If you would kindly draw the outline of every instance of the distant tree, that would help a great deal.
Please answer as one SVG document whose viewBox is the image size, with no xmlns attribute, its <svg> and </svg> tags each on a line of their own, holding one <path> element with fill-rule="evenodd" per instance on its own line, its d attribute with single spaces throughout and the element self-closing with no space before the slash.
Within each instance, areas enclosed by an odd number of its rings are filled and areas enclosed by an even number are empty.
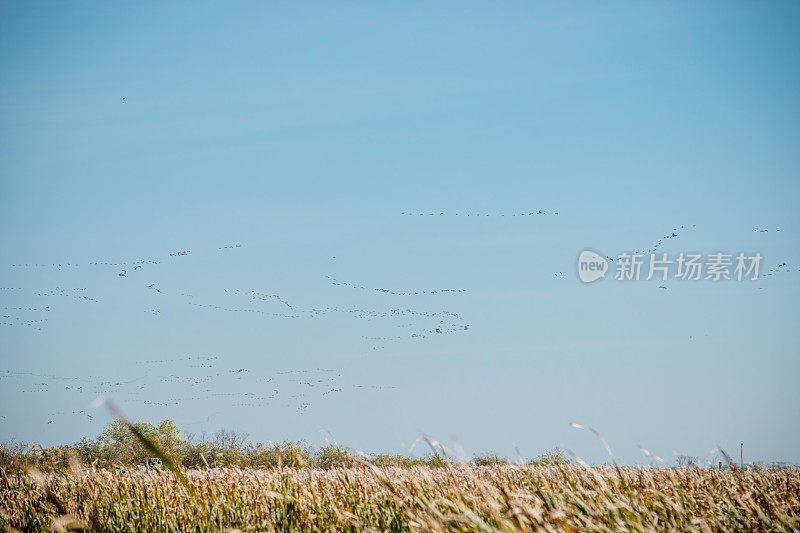
<svg viewBox="0 0 800 533">
<path fill-rule="evenodd" d="M 697 461 L 697 457 L 687 455 L 683 454 L 676 455 L 676 467 L 689 467 L 696 466 Z"/>
<path fill-rule="evenodd" d="M 572 459 L 562 450 L 558 447 L 555 447 L 540 454 L 535 458 L 528 462 L 529 465 L 540 466 L 559 464 L 565 464 L 572 463 Z"/>
<path fill-rule="evenodd" d="M 115 420 L 103 429 L 98 439 L 103 445 L 126 444 L 136 441 L 136 437 L 126 424 L 119 420 Z M 142 433 L 149 438 L 154 438 L 156 435 L 156 428 L 151 424 L 144 422 L 138 422 L 133 425 Z"/>
<path fill-rule="evenodd" d="M 180 430 L 171 419 L 165 419 L 155 427 L 155 439 L 169 452 L 173 452 L 177 450 L 182 443 L 180 436 Z"/>
<path fill-rule="evenodd" d="M 152 454 L 127 425 L 119 420 L 115 420 L 103 429 L 97 440 L 98 445 L 97 456 L 103 465 L 123 463 L 124 464 L 143 464 Z M 132 424 L 141 434 L 161 447 L 166 452 L 176 460 L 180 461 L 186 443 L 179 438 L 180 432 L 172 419 L 166 419 L 155 425 L 145 422 L 139 422 Z M 85 457 L 92 455 L 85 452 L 80 455 Z M 94 453 L 94 449 L 89 450 Z"/>
<path fill-rule="evenodd" d="M 249 436 L 246 432 L 239 432 L 232 430 L 220 429 L 215 434 L 215 443 L 224 448 L 239 448 L 246 442 Z"/>
<path fill-rule="evenodd" d="M 345 448 L 335 445 L 327 445 L 320 449 L 315 458 L 316 465 L 324 469 L 351 467 L 359 463 L 359 457 L 350 452 Z"/>
<path fill-rule="evenodd" d="M 372 454 L 368 460 L 375 466 L 398 467 L 402 467 L 409 468 L 420 463 L 420 461 L 409 456 L 392 454 Z"/>
<path fill-rule="evenodd" d="M 480 454 L 473 457 L 472 462 L 473 463 L 478 466 L 482 466 L 501 465 L 508 464 L 508 460 L 495 454 L 486 453 L 484 454 Z"/>
</svg>

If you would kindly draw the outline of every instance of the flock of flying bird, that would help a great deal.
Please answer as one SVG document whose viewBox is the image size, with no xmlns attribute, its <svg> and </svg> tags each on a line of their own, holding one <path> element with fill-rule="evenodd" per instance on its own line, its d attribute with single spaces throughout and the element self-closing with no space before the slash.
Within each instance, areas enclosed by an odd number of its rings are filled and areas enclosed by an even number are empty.
<svg viewBox="0 0 800 533">
<path fill-rule="evenodd" d="M 633 254 L 653 254 L 661 248 L 667 240 L 677 238 L 680 230 L 696 229 L 696 223 L 689 226 L 681 225 L 672 229 L 670 233 L 662 237 L 650 248 L 643 250 L 639 250 L 631 252 Z M 793 272 L 785 261 L 775 267 L 770 268 L 764 271 L 759 272 L 759 278 L 769 277 L 782 272 Z M 769 233 L 769 229 L 763 229 L 755 228 L 754 232 Z M 554 274 L 554 277 L 559 278 L 564 276 L 563 270 Z M 609 263 L 613 263 L 615 258 L 606 255 L 605 258 Z M 657 289 L 668 290 L 667 286 L 659 285 Z M 780 232 L 780 229 L 776 229 L 775 232 Z M 800 273 L 800 267 L 796 270 Z M 758 288 L 763 290 L 763 286 Z"/>
<path fill-rule="evenodd" d="M 328 275 L 325 275 L 325 278 L 329 279 L 331 284 L 335 286 L 340 286 L 347 287 L 359 290 L 372 291 L 391 295 L 406 296 L 429 295 L 451 293 L 463 293 L 468 291 L 465 289 L 445 289 L 423 290 L 400 290 L 384 288 L 372 288 L 349 282 L 339 280 Z"/>
<path fill-rule="evenodd" d="M 671 233 L 664 236 L 659 239 L 650 249 L 644 250 L 635 251 L 632 253 L 639 254 L 649 254 L 654 253 L 663 245 L 665 240 L 673 239 L 678 237 L 677 231 L 687 229 L 693 229 L 697 226 L 693 224 L 691 227 L 686 226 L 682 225 L 677 228 L 673 228 Z"/>
<path fill-rule="evenodd" d="M 504 217 L 512 217 L 537 216 L 548 215 L 548 213 L 542 210 L 538 210 L 534 212 L 485 213 L 466 212 L 462 213 L 458 212 L 453 213 L 451 212 L 401 212 L 401 215 L 408 216 L 448 216 L 485 217 L 493 216 Z M 551 212 L 550 215 L 558 215 L 558 212 Z"/>
<path fill-rule="evenodd" d="M 77 396 L 122 395 L 127 403 L 138 403 L 153 407 L 174 407 L 189 402 L 193 404 L 211 402 L 214 406 L 257 407 L 278 403 L 303 413 L 314 402 L 348 390 L 385 390 L 393 387 L 381 385 L 345 384 L 341 373 L 323 369 L 279 372 L 269 378 L 244 368 L 226 369 L 220 367 L 218 356 L 181 359 L 166 359 L 142 361 L 149 373 L 134 379 L 107 380 L 98 376 L 70 377 L 7 371 L 0 373 L 0 382 L 21 381 L 15 389 L 23 393 L 44 394 L 57 390 L 68 391 Z M 279 294 L 250 289 L 223 288 L 219 295 L 204 298 L 182 291 L 164 289 L 162 285 L 153 282 L 142 285 L 155 298 L 171 298 L 192 307 L 221 312 L 244 313 L 281 318 L 317 318 L 332 314 L 340 314 L 366 320 L 411 318 L 416 329 L 396 339 L 424 339 L 431 335 L 453 333 L 469 329 L 459 314 L 448 311 L 430 311 L 408 308 L 371 309 L 358 306 L 296 306 Z M 118 268 L 117 277 L 127 278 L 147 267 L 163 265 L 165 259 L 138 259 L 131 261 L 104 261 L 52 263 L 18 263 L 11 266 L 16 269 L 51 268 L 56 270 L 75 269 L 88 266 Z M 95 304 L 102 301 L 83 287 L 57 287 L 50 289 L 32 291 L 36 297 L 49 301 L 56 297 L 73 299 Z M 65 416 L 82 417 L 90 421 L 94 419 L 92 413 L 84 409 L 64 409 L 48 415 L 47 425 Z M 27 325 L 39 331 L 46 318 L 21 319 L 15 316 L 3 315 L 6 321 L 0 321 L 0 325 Z M 44 313 L 60 306 L 53 302 L 44 306 L 5 306 L 2 311 Z M 411 295 L 465 292 L 463 289 L 443 289 L 435 291 L 406 291 Z M 192 253 L 189 249 L 168 253 L 169 258 L 183 260 Z M 143 311 L 154 316 L 162 314 L 158 304 Z M 22 287 L 0 287 L 3 292 L 25 292 Z M 242 248 L 241 244 L 218 247 L 220 251 Z M 390 290 L 376 292 L 397 293 Z M 173 393 L 164 395 L 164 389 Z M 23 379 L 35 376 L 40 379 Z"/>
<path fill-rule="evenodd" d="M 110 380 L 105 377 L 92 375 L 74 376 L 5 370 L 0 372 L 0 386 L 14 388 L 24 394 L 44 394 L 58 390 L 72 393 L 76 399 L 84 399 L 90 396 L 123 395 L 127 405 L 138 404 L 157 407 L 175 407 L 189 402 L 202 407 L 263 407 L 277 403 L 302 413 L 312 402 L 347 389 L 362 389 L 381 390 L 388 387 L 377 385 L 345 384 L 341 371 L 320 368 L 271 372 L 268 376 L 243 368 L 221 368 L 219 356 L 190 356 L 185 358 L 174 358 L 144 361 L 146 374 L 133 379 Z M 50 424 L 66 416 L 80 416 L 92 422 L 94 415 L 90 409 L 60 409 L 48 414 L 46 423 Z M 176 373 L 162 375 L 167 368 Z"/>
<path fill-rule="evenodd" d="M 284 371 L 268 375 L 245 368 L 224 368 L 219 355 L 172 358 L 142 361 L 147 373 L 134 379 L 110 379 L 100 376 L 67 377 L 26 372 L 0 371 L 0 383 L 18 382 L 17 390 L 26 393 L 41 394 L 56 390 L 67 391 L 79 396 L 124 394 L 127 401 L 155 407 L 175 407 L 187 402 L 195 404 L 207 402 L 210 407 L 259 407 L 278 404 L 303 412 L 313 403 L 347 390 L 387 390 L 395 387 L 385 385 L 345 383 L 341 371 L 322 369 Z M 160 302 L 178 302 L 194 308 L 217 312 L 237 313 L 284 319 L 316 319 L 335 314 L 367 321 L 389 321 L 400 333 L 363 335 L 359 337 L 373 350 L 383 350 L 388 344 L 467 332 L 471 327 L 459 313 L 446 310 L 429 311 L 411 307 L 372 308 L 354 305 L 302 306 L 280 294 L 252 289 L 222 288 L 220 293 L 200 296 L 179 290 L 169 290 L 154 281 L 141 286 L 154 300 L 143 312 L 156 316 L 161 314 Z M 43 305 L 7 305 L 0 308 L 0 327 L 22 326 L 38 332 L 44 330 L 53 309 L 64 306 L 58 302 L 67 300 L 92 304 L 102 302 L 85 287 L 66 287 L 59 285 L 52 288 L 31 290 L 10 286 L 0 287 L 0 296 L 26 294 L 36 297 Z M 82 263 L 17 263 L 10 266 L 15 269 L 49 268 L 59 270 L 87 267 L 111 267 L 119 270 L 118 277 L 127 279 L 172 260 L 184 261 L 198 256 L 189 250 L 171 251 L 163 257 L 128 261 L 93 261 Z M 324 275 L 330 286 L 356 290 L 370 294 L 408 297 L 463 294 L 469 292 L 464 288 L 402 289 L 372 286 Z M 407 216 L 525 217 L 549 215 L 542 210 L 529 212 L 487 213 L 403 212 Z M 633 253 L 655 253 L 669 240 L 694 227 L 680 225 L 659 239 L 651 247 Z M 67 415 L 94 419 L 90 411 L 75 408 L 50 413 L 47 424 Z M 784 262 L 763 272 L 764 277 L 793 270 Z M 240 243 L 216 247 L 221 252 L 243 248 Z M 755 228 L 755 232 L 766 233 L 770 230 Z M 564 277 L 564 272 L 559 270 L 554 277 Z M 607 256 L 609 263 L 615 259 Z"/>
</svg>

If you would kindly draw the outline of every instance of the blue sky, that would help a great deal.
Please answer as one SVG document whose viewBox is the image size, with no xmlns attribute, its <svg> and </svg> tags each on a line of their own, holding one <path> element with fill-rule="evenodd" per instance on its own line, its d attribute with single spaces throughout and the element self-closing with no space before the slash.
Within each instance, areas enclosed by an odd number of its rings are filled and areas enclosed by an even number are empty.
<svg viewBox="0 0 800 533">
<path fill-rule="evenodd" d="M 595 463 L 606 459 L 599 441 L 568 424 L 585 423 L 601 431 L 619 458 L 630 463 L 645 461 L 638 443 L 672 463 L 674 451 L 702 457 L 718 444 L 733 454 L 744 441 L 746 460 L 800 462 L 798 332 L 800 117 L 798 5 L 715 2 L 340 4 L 248 3 L 7 3 L 0 4 L 0 303 L 0 439 L 56 443 L 96 434 L 109 417 L 87 407 L 97 395 L 112 399 L 132 418 L 155 421 L 168 417 L 194 433 L 226 427 L 248 432 L 253 440 L 305 439 L 318 446 L 329 432 L 340 442 L 368 451 L 403 451 L 422 430 L 468 451 L 532 456 L 558 444 Z M 575 262 L 586 247 L 611 255 L 648 247 L 677 228 L 678 237 L 663 242 L 662 252 L 760 252 L 775 274 L 754 282 L 579 282 Z"/>
</svg>

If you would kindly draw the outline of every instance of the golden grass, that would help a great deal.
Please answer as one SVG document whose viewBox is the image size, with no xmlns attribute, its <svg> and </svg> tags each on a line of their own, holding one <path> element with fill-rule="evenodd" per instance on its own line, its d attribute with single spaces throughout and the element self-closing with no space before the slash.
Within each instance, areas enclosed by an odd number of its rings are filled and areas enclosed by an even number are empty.
<svg viewBox="0 0 800 533">
<path fill-rule="evenodd" d="M 6 529 L 37 531 L 82 528 L 97 531 L 207 531 L 231 528 L 253 531 L 514 531 L 518 530 L 601 531 L 631 530 L 636 531 L 783 531 L 800 530 L 800 471 L 790 468 L 708 471 L 694 469 L 622 468 L 606 467 L 584 468 L 573 465 L 529 466 L 496 465 L 492 466 L 452 465 L 443 468 L 366 466 L 340 469 L 294 468 L 267 470 L 224 468 L 185 471 L 191 491 L 172 473 L 131 472 L 123 474 L 108 471 L 43 474 L 35 471 L 0 471 L 0 518 Z"/>
</svg>

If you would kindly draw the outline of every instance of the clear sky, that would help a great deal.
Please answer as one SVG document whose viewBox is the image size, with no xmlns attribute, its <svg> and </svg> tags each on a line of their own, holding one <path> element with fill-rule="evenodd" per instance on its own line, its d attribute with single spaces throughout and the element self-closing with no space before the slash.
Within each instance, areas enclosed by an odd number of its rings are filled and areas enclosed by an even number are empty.
<svg viewBox="0 0 800 533">
<path fill-rule="evenodd" d="M 168 417 L 197 434 L 223 427 L 248 432 L 252 440 L 305 439 L 318 446 L 326 437 L 368 452 L 402 452 L 423 431 L 472 453 L 533 456 L 557 444 L 594 463 L 606 460 L 602 445 L 588 432 L 569 427 L 574 422 L 597 428 L 625 463 L 645 462 L 639 443 L 672 464 L 675 452 L 702 457 L 718 444 L 736 456 L 743 441 L 746 461 L 800 461 L 800 312 L 800 181 L 800 6 L 794 2 L 378 3 L 212 2 L 0 2 L 0 421 L 0 440 L 62 443 L 95 436 L 110 416 L 88 406 L 98 395 L 111 399 L 132 418 L 154 422 Z M 578 280 L 576 258 L 587 247 L 612 257 L 623 251 L 645 250 L 672 233 L 658 253 L 762 253 L 759 281 L 615 281 L 612 274 L 590 286 Z"/>
</svg>

